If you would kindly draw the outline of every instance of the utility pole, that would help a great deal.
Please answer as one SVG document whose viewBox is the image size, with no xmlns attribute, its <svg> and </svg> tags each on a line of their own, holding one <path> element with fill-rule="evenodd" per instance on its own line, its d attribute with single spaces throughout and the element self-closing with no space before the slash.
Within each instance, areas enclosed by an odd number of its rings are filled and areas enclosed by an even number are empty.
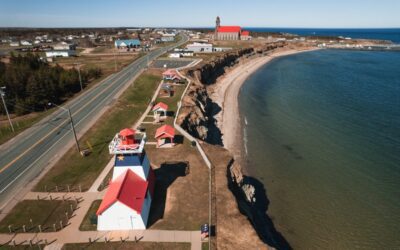
<svg viewBox="0 0 400 250">
<path fill-rule="evenodd" d="M 113 51 L 114 57 L 115 71 L 116 73 L 117 71 L 117 64 L 116 57 L 115 48 Z"/>
<path fill-rule="evenodd" d="M 78 72 L 80 84 L 81 91 L 83 91 L 83 87 L 81 75 L 80 68 L 79 66 L 81 65 L 77 63 L 74 64 L 77 65 Z"/>
<path fill-rule="evenodd" d="M 53 103 L 48 103 L 49 106 L 53 105 L 54 106 L 58 107 L 68 112 L 69 117 L 71 125 L 71 127 L 74 137 L 77 149 L 79 153 L 81 152 L 79 144 L 76 133 L 72 117 L 71 112 L 69 108 L 65 108 L 61 106 L 59 106 Z"/>
<path fill-rule="evenodd" d="M 6 113 L 8 119 L 13 132 L 15 131 L 11 120 L 9 115 L 7 107 L 4 99 L 5 93 L 3 90 L 7 87 L 1 87 L 0 90 L 0 94 Z"/>
</svg>

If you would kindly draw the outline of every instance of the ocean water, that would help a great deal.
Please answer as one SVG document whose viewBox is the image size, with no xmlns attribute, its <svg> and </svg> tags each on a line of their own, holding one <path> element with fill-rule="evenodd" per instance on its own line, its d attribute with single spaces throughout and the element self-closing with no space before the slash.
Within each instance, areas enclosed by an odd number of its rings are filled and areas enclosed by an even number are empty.
<svg viewBox="0 0 400 250">
<path fill-rule="evenodd" d="M 378 29 L 339 29 L 305 28 L 256 28 L 248 27 L 244 29 L 255 32 L 281 32 L 295 34 L 302 36 L 328 36 L 339 37 L 339 36 L 355 38 L 364 39 L 369 39 L 388 40 L 399 45 L 400 41 L 400 28 L 394 28 L 386 29 L 382 28 Z"/>
<path fill-rule="evenodd" d="M 276 228 L 294 249 L 400 249 L 400 52 L 390 52 L 323 50 L 293 55 L 276 59 L 261 68 L 245 82 L 238 97 L 245 138 L 249 172 L 264 184 L 269 201 L 268 214 L 273 221 Z"/>
</svg>

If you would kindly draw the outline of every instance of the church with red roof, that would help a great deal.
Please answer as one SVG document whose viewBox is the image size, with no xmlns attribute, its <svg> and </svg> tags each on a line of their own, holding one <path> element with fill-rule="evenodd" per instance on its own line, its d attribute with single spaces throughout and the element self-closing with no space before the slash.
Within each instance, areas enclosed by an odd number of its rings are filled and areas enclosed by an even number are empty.
<svg viewBox="0 0 400 250">
<path fill-rule="evenodd" d="M 240 26 L 221 26 L 221 21 L 219 15 L 216 20 L 216 25 L 214 35 L 214 40 L 251 40 L 248 38 L 251 38 L 248 31 L 244 31 Z"/>
</svg>

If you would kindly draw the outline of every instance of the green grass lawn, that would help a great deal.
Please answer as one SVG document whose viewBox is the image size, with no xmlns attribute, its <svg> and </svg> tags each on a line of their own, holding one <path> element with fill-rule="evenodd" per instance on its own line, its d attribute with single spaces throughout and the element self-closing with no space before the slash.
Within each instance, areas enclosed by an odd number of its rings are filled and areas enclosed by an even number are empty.
<svg viewBox="0 0 400 250">
<path fill-rule="evenodd" d="M 105 113 L 96 123 L 80 140 L 81 145 L 88 145 L 92 148 L 90 156 L 82 157 L 76 152 L 75 146 L 70 148 L 69 150 L 56 164 L 40 181 L 34 189 L 36 191 L 43 191 L 46 185 L 48 191 L 57 186 L 63 186 L 70 185 L 71 189 L 77 190 L 77 186 L 81 185 L 82 191 L 86 191 L 92 184 L 111 158 L 111 156 L 108 151 L 108 144 L 117 132 L 126 127 L 131 127 L 144 111 L 150 101 L 152 96 L 160 81 L 161 77 L 159 73 L 144 73 L 129 87 L 113 106 L 110 110 Z"/>
<path fill-rule="evenodd" d="M 182 250 L 191 249 L 191 243 L 185 243 L 155 242 L 122 242 L 124 243 L 118 242 L 103 243 L 97 242 L 99 243 L 94 243 L 88 244 L 90 243 L 80 244 L 65 244 L 62 250 L 80 250 L 84 249 L 89 250 L 126 250 L 130 249 L 141 250 L 151 250 L 155 249 L 160 250 Z"/>
<path fill-rule="evenodd" d="M 14 208 L 0 223 L 0 233 L 9 233 L 9 229 L 8 226 L 11 225 L 14 232 L 23 233 L 23 225 L 26 225 L 26 232 L 39 232 L 38 225 L 41 225 L 43 231 L 54 231 L 53 224 L 57 224 L 56 225 L 58 231 L 60 228 L 60 221 L 62 221 L 65 226 L 67 223 L 65 212 L 68 212 L 69 216 L 71 215 L 71 210 L 70 206 L 75 207 L 75 201 L 47 200 L 25 200 L 18 203 Z M 32 224 L 30 223 L 30 219 L 32 219 Z"/>
<path fill-rule="evenodd" d="M 93 218 L 96 218 L 96 223 L 97 223 L 97 217 L 96 213 L 101 203 L 101 200 L 97 200 L 92 203 L 81 224 L 79 228 L 79 230 L 84 231 L 96 231 L 97 229 L 97 224 L 95 224 L 93 220 Z"/>
</svg>

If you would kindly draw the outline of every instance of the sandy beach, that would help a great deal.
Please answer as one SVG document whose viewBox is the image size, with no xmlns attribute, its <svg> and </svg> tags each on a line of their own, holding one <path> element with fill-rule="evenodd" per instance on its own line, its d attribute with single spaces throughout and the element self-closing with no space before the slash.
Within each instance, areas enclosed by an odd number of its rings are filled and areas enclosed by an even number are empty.
<svg viewBox="0 0 400 250">
<path fill-rule="evenodd" d="M 255 58 L 245 59 L 219 79 L 217 83 L 212 88 L 212 92 L 211 97 L 215 103 L 216 103 L 223 109 L 214 117 L 217 121 L 217 127 L 221 130 L 224 147 L 230 151 L 234 156 L 236 160 L 241 161 L 241 152 L 243 149 L 237 141 L 241 132 L 241 127 L 238 102 L 238 96 L 242 85 L 248 77 L 261 67 L 275 58 L 288 55 L 315 50 L 319 48 L 314 48 L 294 49 L 287 49 L 289 48 L 278 49 L 267 55 Z"/>
</svg>

